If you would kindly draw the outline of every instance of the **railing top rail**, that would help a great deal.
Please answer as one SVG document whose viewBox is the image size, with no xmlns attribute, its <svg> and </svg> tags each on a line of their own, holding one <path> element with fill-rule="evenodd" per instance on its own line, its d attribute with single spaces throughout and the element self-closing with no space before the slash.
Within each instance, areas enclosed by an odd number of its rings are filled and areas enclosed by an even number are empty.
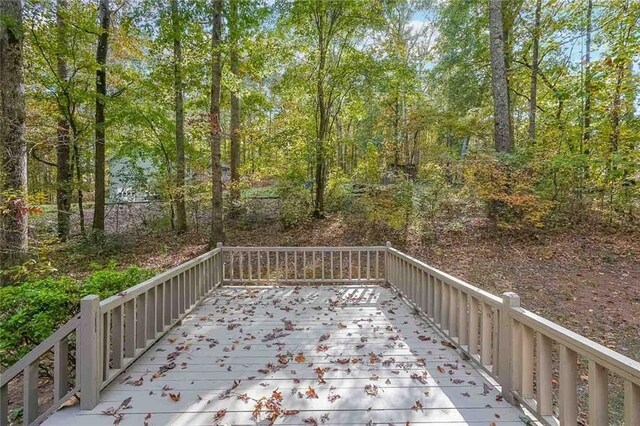
<svg viewBox="0 0 640 426">
<path fill-rule="evenodd" d="M 519 322 L 545 335 L 555 341 L 573 350 L 613 372 L 635 383 L 640 385 L 640 363 L 581 335 L 563 327 L 556 323 L 523 308 L 512 308 L 512 315 Z"/>
<path fill-rule="evenodd" d="M 78 328 L 80 321 L 80 315 L 77 315 L 59 328 L 55 332 L 29 352 L 17 362 L 11 366 L 4 372 L 0 376 L 0 387 L 4 386 L 12 380 L 24 370 L 28 366 L 35 361 L 52 348 L 61 340 Z"/>
<path fill-rule="evenodd" d="M 221 251 L 221 248 L 216 248 L 160 274 L 153 277 L 139 284 L 135 285 L 116 295 L 110 297 L 101 301 L 100 304 L 101 311 L 104 312 L 131 300 L 140 294 L 177 275 L 187 270 L 193 266 L 201 262 L 210 258 Z"/>
<path fill-rule="evenodd" d="M 516 320 L 532 329 L 545 335 L 558 343 L 568 347 L 585 357 L 597 363 L 612 372 L 628 380 L 640 385 L 640 362 L 636 361 L 566 328 L 554 322 L 521 307 L 511 307 L 511 313 Z M 501 298 L 469 284 L 444 272 L 430 266 L 423 262 L 393 248 L 388 248 L 391 253 L 424 270 L 453 286 L 473 295 L 479 299 L 499 308 L 504 306 Z"/>
<path fill-rule="evenodd" d="M 498 307 L 502 305 L 502 299 L 499 297 L 479 288 L 469 284 L 462 280 L 435 268 L 419 260 L 396 249 L 391 247 L 387 249 L 395 255 L 414 265 L 415 266 L 427 271 L 432 275 L 441 280 L 445 281 L 449 284 L 469 294 L 471 294 L 481 301 L 486 303 L 494 307 Z"/>
<path fill-rule="evenodd" d="M 344 246 L 340 247 L 326 246 L 286 246 L 274 247 L 252 246 L 223 246 L 222 251 L 286 251 L 290 252 L 299 251 L 329 251 L 327 252 L 336 251 L 382 251 L 388 248 L 385 246 Z"/>
</svg>

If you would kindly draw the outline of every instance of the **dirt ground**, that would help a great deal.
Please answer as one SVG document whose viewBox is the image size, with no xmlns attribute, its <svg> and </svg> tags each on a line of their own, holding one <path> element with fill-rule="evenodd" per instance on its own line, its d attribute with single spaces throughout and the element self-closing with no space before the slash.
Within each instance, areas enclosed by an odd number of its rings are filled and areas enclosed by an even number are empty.
<svg viewBox="0 0 640 426">
<path fill-rule="evenodd" d="M 495 294 L 510 290 L 519 294 L 523 306 L 630 357 L 640 360 L 640 234 L 613 232 L 590 227 L 566 229 L 558 232 L 540 233 L 520 237 L 491 231 L 482 225 L 466 227 L 463 231 L 444 233 L 435 241 L 404 241 L 397 232 L 384 228 L 368 227 L 356 219 L 338 215 L 285 230 L 269 221 L 248 226 L 239 222 L 230 223 L 226 231 L 228 245 L 318 245 L 383 245 L 388 239 L 397 247 L 436 267 Z M 133 264 L 158 269 L 166 269 L 183 262 L 206 250 L 209 242 L 201 229 L 181 236 L 166 232 L 124 237 L 125 242 L 118 253 L 108 256 L 122 266 Z M 63 256 L 68 273 L 81 275 L 88 264 L 85 255 L 60 250 L 55 256 Z"/>
</svg>

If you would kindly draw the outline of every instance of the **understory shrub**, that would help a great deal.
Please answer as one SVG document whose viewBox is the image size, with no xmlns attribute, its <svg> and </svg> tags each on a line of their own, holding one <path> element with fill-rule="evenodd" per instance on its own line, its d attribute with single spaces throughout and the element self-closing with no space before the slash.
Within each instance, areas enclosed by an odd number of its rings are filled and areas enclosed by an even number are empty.
<svg viewBox="0 0 640 426">
<path fill-rule="evenodd" d="M 68 277 L 43 279 L 24 283 L 20 285 L 0 287 L 0 368 L 4 369 L 16 362 L 68 320 L 78 313 L 80 300 L 84 296 L 91 294 L 99 295 L 101 299 L 106 298 L 153 276 L 154 271 L 133 266 L 121 271 L 117 270 L 112 262 L 106 269 L 95 270 L 86 280 L 78 281 Z"/>
</svg>

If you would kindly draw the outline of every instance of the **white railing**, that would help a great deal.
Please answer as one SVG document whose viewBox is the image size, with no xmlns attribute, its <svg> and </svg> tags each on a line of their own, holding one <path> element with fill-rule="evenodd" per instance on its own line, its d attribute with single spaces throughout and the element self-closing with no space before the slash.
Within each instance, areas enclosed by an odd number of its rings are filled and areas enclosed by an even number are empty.
<svg viewBox="0 0 640 426">
<path fill-rule="evenodd" d="M 376 246 L 372 247 L 224 247 L 224 273 L 223 284 L 267 284 L 274 283 L 281 284 L 304 283 L 308 284 L 337 283 L 380 283 L 386 281 L 384 270 L 385 246 Z"/>
<path fill-rule="evenodd" d="M 211 251 L 102 301 L 96 296 L 90 295 L 81 300 L 80 315 L 72 319 L 0 376 L 0 426 L 7 426 L 9 422 L 9 386 L 12 381 L 22 379 L 23 385 L 23 423 L 27 425 L 38 424 L 72 396 L 81 390 L 81 408 L 90 409 L 97 405 L 100 391 L 196 306 L 211 290 L 222 283 L 222 250 L 220 246 Z M 43 411 L 39 405 L 39 399 L 47 400 L 39 395 L 39 368 L 53 350 L 54 369 L 53 386 L 53 402 Z M 69 357 L 69 340 L 75 341 L 76 356 Z M 69 385 L 72 371 L 75 378 L 73 387 Z"/>
<path fill-rule="evenodd" d="M 79 390 L 78 375 L 74 364 L 70 359 L 70 341 L 77 342 L 77 335 L 81 317 L 77 316 L 70 320 L 26 355 L 0 375 L 0 425 L 5 426 L 9 424 L 8 402 L 9 396 L 9 384 L 21 377 L 23 390 L 22 394 L 23 420 L 26 425 L 37 423 L 44 419 Z M 44 412 L 40 413 L 39 404 L 39 371 L 41 363 L 53 361 L 52 398 L 52 403 Z"/>
<path fill-rule="evenodd" d="M 226 247 L 222 246 L 103 301 L 96 296 L 86 296 L 81 303 L 81 314 L 71 320 L 0 376 L 0 426 L 8 425 L 8 383 L 23 377 L 23 416 L 25 425 L 38 423 L 78 391 L 82 391 L 81 408 L 91 410 L 98 402 L 100 391 L 195 307 L 214 288 L 221 285 L 273 284 L 388 283 L 435 325 L 468 356 L 501 385 L 503 398 L 514 404 L 522 404 L 545 424 L 576 425 L 578 420 L 578 358 L 585 359 L 588 365 L 588 414 L 590 426 L 609 424 L 610 374 L 624 383 L 624 425 L 640 425 L 640 364 L 520 307 L 520 298 L 512 292 L 498 297 L 451 276 L 393 248 L 387 242 L 387 246 L 361 247 Z M 41 414 L 38 403 L 39 363 L 52 355 L 54 368 L 53 404 Z M 69 342 L 75 342 L 77 357 L 70 356 Z"/>
<path fill-rule="evenodd" d="M 387 245 L 387 281 L 427 317 L 467 355 L 500 383 L 503 397 L 511 403 L 523 405 L 541 421 L 547 424 L 578 425 L 578 416 L 587 418 L 591 426 L 609 426 L 609 401 L 612 395 L 608 375 L 624 382 L 624 425 L 640 426 L 640 363 L 620 354 L 520 307 L 520 298 L 515 293 L 506 293 L 500 298 L 434 268 Z M 578 364 L 579 357 L 588 363 L 588 407 L 579 413 Z M 559 360 L 552 356 L 559 351 Z"/>
</svg>

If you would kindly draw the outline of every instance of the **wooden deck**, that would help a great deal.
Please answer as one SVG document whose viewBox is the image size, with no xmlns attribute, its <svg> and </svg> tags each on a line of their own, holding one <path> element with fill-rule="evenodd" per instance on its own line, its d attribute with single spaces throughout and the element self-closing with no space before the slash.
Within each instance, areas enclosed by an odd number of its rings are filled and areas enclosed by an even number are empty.
<svg viewBox="0 0 640 426">
<path fill-rule="evenodd" d="M 79 407 L 63 408 L 43 423 L 49 426 L 98 425 L 153 425 L 270 424 L 269 417 L 279 413 L 275 424 L 371 424 L 522 425 L 529 420 L 522 411 L 502 400 L 494 383 L 461 356 L 435 328 L 418 316 L 390 289 L 373 285 L 274 287 L 219 287 L 177 325 L 101 392 L 99 404 L 92 411 L 81 411 Z"/>
</svg>

